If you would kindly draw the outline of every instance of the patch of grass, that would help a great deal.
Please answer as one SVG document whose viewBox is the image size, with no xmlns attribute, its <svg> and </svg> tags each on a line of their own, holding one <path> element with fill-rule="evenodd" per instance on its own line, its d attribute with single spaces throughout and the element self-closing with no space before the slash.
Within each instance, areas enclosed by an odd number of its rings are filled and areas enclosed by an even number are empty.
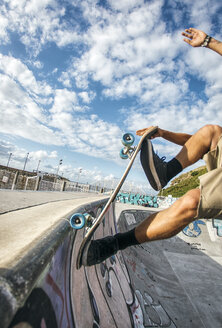
<svg viewBox="0 0 222 328">
<path fill-rule="evenodd" d="M 165 196 L 171 195 L 174 197 L 178 198 L 182 196 L 188 191 L 199 187 L 199 177 L 207 172 L 206 166 L 202 166 L 198 168 L 186 173 L 181 174 L 181 175 L 173 180 L 172 181 L 170 187 L 167 188 L 162 190 L 158 195 Z"/>
</svg>

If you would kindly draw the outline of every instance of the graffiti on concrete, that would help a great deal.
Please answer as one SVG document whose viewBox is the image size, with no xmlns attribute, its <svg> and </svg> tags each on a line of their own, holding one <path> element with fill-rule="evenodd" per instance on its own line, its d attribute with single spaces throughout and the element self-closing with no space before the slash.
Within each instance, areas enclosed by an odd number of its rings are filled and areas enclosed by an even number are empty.
<svg viewBox="0 0 222 328">
<path fill-rule="evenodd" d="M 202 220 L 197 220 L 191 223 L 183 229 L 183 232 L 186 236 L 191 237 L 198 237 L 201 233 L 201 229 L 199 225 L 205 225 L 205 222 Z"/>
<path fill-rule="evenodd" d="M 73 324 L 71 312 L 69 287 L 70 255 L 72 248 L 71 242 L 73 239 L 71 235 L 68 235 L 67 237 L 59 247 L 52 259 L 50 265 L 41 279 L 37 282 L 37 286 L 33 290 L 25 304 L 16 314 L 9 328 L 15 327 L 17 328 L 19 323 L 26 323 L 30 325 L 26 327 L 42 327 L 46 328 L 69 327 L 73 327 Z"/>
<path fill-rule="evenodd" d="M 130 193 L 124 193 L 120 192 L 117 196 L 117 201 L 123 203 L 135 205 L 142 205 L 148 207 L 158 207 L 157 197 L 155 196 L 150 196 L 138 194 Z"/>
<path fill-rule="evenodd" d="M 197 237 L 201 234 L 202 230 L 201 229 L 201 225 L 206 225 L 206 223 L 204 221 L 199 219 L 191 223 L 183 229 L 183 232 L 186 236 L 191 237 Z M 218 219 L 212 219 L 212 227 L 215 228 L 215 232 L 218 237 L 222 237 L 222 220 Z"/>
<path fill-rule="evenodd" d="M 142 194 L 126 193 L 120 192 L 117 196 L 117 201 L 122 203 L 134 205 L 141 205 L 145 207 L 152 207 L 156 208 L 161 207 L 168 207 L 173 204 L 173 203 L 176 199 L 171 196 L 164 197 L 160 196 L 140 195 Z"/>
<path fill-rule="evenodd" d="M 135 292 L 142 308 L 143 318 L 143 323 L 144 327 L 165 327 L 174 328 L 176 327 L 174 323 L 173 323 L 168 315 L 160 303 L 161 302 L 155 302 L 148 292 L 144 292 L 143 296 L 140 291 L 136 290 Z"/>
<path fill-rule="evenodd" d="M 217 235 L 220 237 L 222 237 L 222 220 L 218 219 L 213 219 L 213 222 L 212 222 L 214 229 L 215 227 L 217 231 Z"/>
<path fill-rule="evenodd" d="M 138 289 L 134 290 L 132 282 L 122 253 L 118 251 L 117 255 L 111 257 L 102 263 L 93 267 L 81 268 L 82 272 L 74 270 L 72 272 L 73 289 L 80 298 L 73 297 L 72 304 L 75 321 L 76 326 L 83 327 L 141 327 L 167 327 L 174 328 L 176 327 L 161 304 L 153 299 L 150 292 L 143 292 Z M 109 211 L 105 221 L 98 228 L 95 234 L 95 240 L 116 231 L 115 226 L 115 221 L 111 211 Z M 76 256 L 74 248 L 73 257 L 73 261 Z M 84 308 L 82 302 L 80 301 L 84 299 Z M 88 314 L 84 316 L 86 310 Z M 88 299 L 85 298 L 88 294 Z"/>
<path fill-rule="evenodd" d="M 58 326 L 54 309 L 50 298 L 42 288 L 35 288 L 32 292 L 25 304 L 16 314 L 14 318 L 9 327 L 11 328 L 13 327 L 17 328 L 21 327 L 38 327 L 57 328 Z"/>
</svg>

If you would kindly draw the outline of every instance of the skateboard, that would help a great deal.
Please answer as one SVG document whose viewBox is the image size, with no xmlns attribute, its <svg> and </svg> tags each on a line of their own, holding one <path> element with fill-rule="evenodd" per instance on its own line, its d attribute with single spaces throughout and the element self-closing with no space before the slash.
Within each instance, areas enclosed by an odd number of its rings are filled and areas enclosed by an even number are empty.
<svg viewBox="0 0 222 328">
<path fill-rule="evenodd" d="M 141 148 L 143 142 L 146 138 L 150 138 L 157 130 L 157 126 L 148 128 L 141 138 L 137 146 L 132 146 L 134 142 L 135 138 L 134 138 L 133 134 L 129 133 L 124 134 L 122 138 L 122 142 L 124 146 L 120 152 L 120 157 L 123 159 L 131 158 L 118 184 L 108 200 L 106 204 L 101 212 L 98 217 L 99 218 L 95 218 L 87 213 L 81 214 L 83 213 L 76 213 L 72 215 L 69 221 L 72 228 L 77 229 L 81 229 L 85 226 L 85 234 L 80 246 L 79 249 L 76 261 L 76 268 L 80 269 L 82 265 L 81 261 L 83 252 L 88 242 L 104 217 L 109 208 L 111 204 L 115 199 L 121 188 L 132 166 L 137 155 Z"/>
</svg>

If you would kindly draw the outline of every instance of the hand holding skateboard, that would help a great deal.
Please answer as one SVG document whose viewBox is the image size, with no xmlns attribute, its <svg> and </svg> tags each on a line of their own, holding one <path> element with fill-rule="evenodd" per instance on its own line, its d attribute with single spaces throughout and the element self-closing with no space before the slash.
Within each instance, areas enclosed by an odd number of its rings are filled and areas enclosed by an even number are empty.
<svg viewBox="0 0 222 328">
<path fill-rule="evenodd" d="M 155 126 L 149 126 L 151 127 L 141 129 L 136 131 L 136 135 L 141 136 L 143 136 L 145 134 L 147 130 L 153 129 L 153 128 L 157 130 L 149 137 L 149 139 L 153 139 L 158 137 L 162 137 L 162 131 L 159 127 Z"/>
</svg>

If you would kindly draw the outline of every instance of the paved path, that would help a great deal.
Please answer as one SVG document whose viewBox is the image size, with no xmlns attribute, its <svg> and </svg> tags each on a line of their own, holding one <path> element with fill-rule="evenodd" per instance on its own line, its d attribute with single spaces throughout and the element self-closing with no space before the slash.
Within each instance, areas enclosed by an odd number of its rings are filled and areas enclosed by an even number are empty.
<svg viewBox="0 0 222 328">
<path fill-rule="evenodd" d="M 78 192 L 67 192 L 45 191 L 18 191 L 4 190 L 0 189 L 0 214 L 6 213 L 12 211 L 42 204 L 58 201 L 85 198 L 87 199 L 97 197 L 104 197 L 103 195 L 99 194 L 88 193 Z"/>
<path fill-rule="evenodd" d="M 7 191 L 0 190 L 0 200 L 1 198 L 0 207 L 0 267 L 5 267 L 18 261 L 25 251 L 33 247 L 43 234 L 50 234 L 56 225 L 62 220 L 66 220 L 68 215 L 74 212 L 76 208 L 85 204 L 105 198 L 108 198 L 100 194 L 82 193 L 51 192 Z"/>
</svg>

